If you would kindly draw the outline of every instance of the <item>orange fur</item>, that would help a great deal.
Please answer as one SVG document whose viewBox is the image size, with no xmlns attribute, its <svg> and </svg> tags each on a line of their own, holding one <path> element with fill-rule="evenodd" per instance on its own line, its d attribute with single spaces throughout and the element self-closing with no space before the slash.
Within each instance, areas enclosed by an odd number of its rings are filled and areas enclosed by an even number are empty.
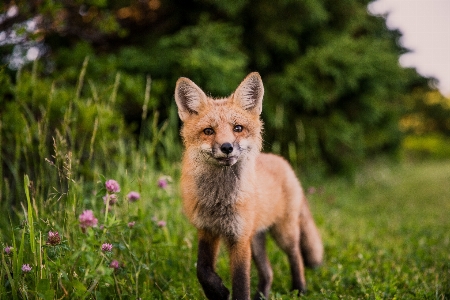
<svg viewBox="0 0 450 300">
<path fill-rule="evenodd" d="M 181 133 L 185 148 L 182 165 L 181 187 L 184 211 L 189 220 L 199 231 L 199 248 L 197 274 L 207 297 L 211 299 L 228 299 L 229 292 L 215 272 L 215 262 L 220 239 L 224 240 L 229 250 L 232 279 L 232 299 L 250 299 L 250 264 L 252 256 L 258 269 L 259 280 L 258 291 L 254 298 L 258 300 L 261 295 L 267 298 L 272 280 L 272 272 L 265 249 L 265 232 L 269 231 L 283 251 L 287 253 L 291 268 L 292 288 L 301 292 L 307 290 L 303 266 L 318 266 L 323 260 L 323 246 L 320 236 L 312 218 L 305 196 L 298 180 L 289 164 L 282 158 L 273 154 L 260 153 L 262 146 L 262 123 L 260 116 L 264 91 L 262 82 L 258 73 L 250 73 L 230 97 L 221 99 L 210 98 L 194 83 L 186 78 L 180 78 L 177 82 L 175 93 L 179 116 L 183 122 Z"/>
</svg>

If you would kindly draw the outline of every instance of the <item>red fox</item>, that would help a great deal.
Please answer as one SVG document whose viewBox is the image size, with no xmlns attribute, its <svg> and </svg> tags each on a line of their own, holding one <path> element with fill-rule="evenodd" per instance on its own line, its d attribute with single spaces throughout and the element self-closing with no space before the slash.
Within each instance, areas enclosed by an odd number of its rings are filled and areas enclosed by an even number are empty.
<svg viewBox="0 0 450 300">
<path fill-rule="evenodd" d="M 250 267 L 252 257 L 256 266 L 259 280 L 255 299 L 268 298 L 273 276 L 272 270 L 266 253 L 265 242 L 265 233 L 269 231 L 279 246 L 288 256 L 292 279 L 292 289 L 302 293 L 306 291 L 304 266 L 315 267 L 322 263 L 324 250 L 321 238 L 313 219 L 301 186 L 288 162 L 276 155 L 261 153 L 262 143 L 262 123 L 260 119 L 264 89 L 260 75 L 255 72 L 249 74 L 228 98 L 214 99 L 209 97 L 193 82 L 187 78 L 179 78 L 176 84 L 175 97 L 179 116 L 183 123 L 181 134 L 185 148 L 182 163 L 181 188 L 184 212 L 190 221 L 198 230 L 198 247 L 197 276 L 208 299 L 229 299 L 229 291 L 215 271 L 215 265 L 220 240 L 224 240 L 229 252 L 232 283 L 232 299 L 250 299 Z"/>
</svg>

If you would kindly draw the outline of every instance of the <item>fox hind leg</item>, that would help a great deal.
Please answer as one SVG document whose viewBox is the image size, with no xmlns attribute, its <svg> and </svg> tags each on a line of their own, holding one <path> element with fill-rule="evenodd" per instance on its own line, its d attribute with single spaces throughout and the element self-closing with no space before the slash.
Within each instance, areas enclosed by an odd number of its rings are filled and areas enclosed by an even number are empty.
<svg viewBox="0 0 450 300">
<path fill-rule="evenodd" d="M 304 268 L 304 263 L 301 255 L 300 246 L 300 229 L 297 225 L 299 221 L 291 220 L 287 220 L 282 224 L 278 224 L 274 226 L 271 230 L 271 234 L 281 249 L 287 254 L 290 266 L 292 281 L 292 290 L 296 290 L 300 293 L 306 293 L 306 284 Z"/>
<path fill-rule="evenodd" d="M 268 299 L 269 293 L 271 286 L 273 278 L 273 273 L 266 251 L 266 232 L 260 232 L 255 234 L 252 241 L 252 256 L 256 266 L 259 278 L 257 291 L 253 300 Z"/>
</svg>

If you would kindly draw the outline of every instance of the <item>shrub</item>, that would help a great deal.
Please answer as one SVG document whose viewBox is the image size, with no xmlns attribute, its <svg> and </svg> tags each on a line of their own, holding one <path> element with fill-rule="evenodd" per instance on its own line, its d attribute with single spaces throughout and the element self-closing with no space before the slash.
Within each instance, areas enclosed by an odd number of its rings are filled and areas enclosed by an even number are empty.
<svg viewBox="0 0 450 300">
<path fill-rule="evenodd" d="M 87 73 L 90 59 L 86 57 L 74 86 L 61 79 L 52 80 L 45 76 L 41 77 L 40 63 L 36 62 L 31 70 L 26 68 L 19 72 L 15 84 L 11 83 L 4 71 L 0 72 L 0 81 L 5 83 L 0 92 L 7 96 L 0 98 L 0 133 L 1 139 L 0 198 L 5 199 L 5 206 L 10 212 L 13 207 L 18 208 L 19 201 L 24 197 L 21 180 L 21 174 L 28 174 L 33 185 L 33 192 L 36 196 L 47 198 L 54 192 L 46 185 L 48 181 L 59 182 L 58 193 L 65 194 L 70 180 L 81 179 L 90 182 L 100 170 L 107 172 L 120 168 L 126 169 L 132 162 L 134 152 L 139 148 L 144 155 L 146 163 L 154 165 L 162 165 L 167 158 L 172 158 L 180 156 L 176 125 L 178 121 L 172 116 L 168 121 L 160 122 L 156 108 L 147 108 L 150 97 L 150 82 L 132 81 L 118 73 L 112 82 L 95 83 Z M 122 105 L 116 100 L 121 92 L 121 77 L 129 85 L 133 86 L 140 83 L 141 96 L 135 100 L 145 112 L 140 120 L 136 120 L 132 123 L 127 123 L 121 107 L 127 105 L 124 98 Z M 176 122 L 170 127 L 173 132 L 167 131 L 165 136 L 161 135 L 169 121 Z M 56 174 L 50 171 L 56 169 Z"/>
</svg>

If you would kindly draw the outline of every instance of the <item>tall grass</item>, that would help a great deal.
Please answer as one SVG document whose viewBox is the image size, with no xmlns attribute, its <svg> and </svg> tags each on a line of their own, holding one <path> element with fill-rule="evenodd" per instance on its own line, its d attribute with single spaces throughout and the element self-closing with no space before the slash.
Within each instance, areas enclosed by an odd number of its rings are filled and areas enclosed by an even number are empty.
<svg viewBox="0 0 450 300">
<path fill-rule="evenodd" d="M 0 221 L 1 269 L 0 299 L 204 299 L 203 293 L 196 279 L 196 236 L 194 228 L 188 224 L 182 213 L 178 187 L 180 149 L 175 105 L 166 121 L 160 121 L 158 112 L 148 110 L 151 90 L 150 77 L 143 88 L 141 131 L 138 145 L 125 137 L 129 134 L 125 127 L 109 127 L 118 115 L 114 113 L 116 93 L 120 93 L 120 74 L 108 88 L 103 88 L 90 79 L 86 85 L 86 61 L 75 89 L 65 90 L 59 82 L 43 84 L 33 72 L 19 76 L 16 95 L 18 123 L 23 126 L 23 134 L 2 133 L 1 142 L 12 149 L 2 159 L 7 165 L 2 171 L 1 197 L 5 199 L 14 194 L 15 201 L 2 201 L 3 216 Z M 368 165 L 357 173 L 354 183 L 336 178 L 313 182 L 304 177 L 305 187 L 326 246 L 326 262 L 321 268 L 307 271 L 308 293 L 305 299 L 448 299 L 450 295 L 450 258 L 448 252 L 450 245 L 450 203 L 450 163 L 445 161 L 393 164 L 385 162 Z M 292 299 L 287 260 L 270 239 L 268 248 L 274 271 L 274 280 L 271 299 Z M 229 262 L 225 251 L 221 251 L 216 269 L 230 287 Z M 97 220 L 97 225 L 83 227 L 79 216 L 89 209 Z M 33 107 L 25 97 L 30 86 L 44 90 L 46 98 L 34 90 Z M 120 192 L 108 192 L 106 182 L 109 178 L 116 180 L 120 186 Z M 61 119 L 53 117 L 57 100 L 66 103 Z M 140 194 L 138 201 L 130 201 L 128 195 L 131 190 Z M 2 116 L 1 124 L 11 130 L 10 118 Z M 252 287 L 256 286 L 256 272 L 252 269 Z M 112 244 L 111 251 L 102 248 L 104 244 Z M 115 196 L 118 202 L 110 202 Z M 36 115 L 36 104 L 40 113 Z"/>
<path fill-rule="evenodd" d="M 159 274 L 151 269 L 164 254 L 156 255 L 169 247 L 180 247 L 169 233 L 170 225 L 165 223 L 172 213 L 181 214 L 179 207 L 172 209 L 165 205 L 173 203 L 174 189 L 172 179 L 178 175 L 178 159 L 168 159 L 180 156 L 180 147 L 176 136 L 177 120 L 172 116 L 160 125 L 157 111 L 148 111 L 146 107 L 150 97 L 150 80 L 146 88 L 139 147 L 129 137 L 118 114 L 114 112 L 114 103 L 119 90 L 120 74 L 116 78 L 110 93 L 99 94 L 95 82 L 89 81 L 90 95 L 83 90 L 88 62 L 87 58 L 83 64 L 74 94 L 70 95 L 70 91 L 56 88 L 57 82 L 51 83 L 47 97 L 38 96 L 36 89 L 49 87 L 37 79 L 35 64 L 31 73 L 18 74 L 14 103 L 6 105 L 19 104 L 11 110 L 22 123 L 11 124 L 12 116 L 2 115 L 2 124 L 8 123 L 6 138 L 2 138 L 2 147 L 14 146 L 13 151 L 2 151 L 2 162 L 8 166 L 1 174 L 7 184 L 1 186 L 2 198 L 10 201 L 2 201 L 2 208 L 5 213 L 1 221 L 2 268 L 0 278 L 5 279 L 0 288 L 0 298 L 94 298 L 110 297 L 125 298 L 149 295 L 154 292 L 155 285 L 164 286 L 152 273 Z M 104 206 L 105 182 L 109 178 L 113 178 L 120 182 L 122 192 L 117 195 L 118 203 L 109 208 Z M 99 223 L 96 227 L 84 229 L 79 226 L 79 216 L 87 209 L 92 210 Z M 56 108 L 64 108 L 64 113 L 55 126 L 51 120 L 56 98 L 66 104 Z M 130 202 L 125 195 L 132 190 L 140 193 L 141 197 L 137 202 Z M 112 243 L 113 252 L 104 253 L 100 250 L 103 243 Z M 48 242 L 56 231 L 60 237 L 59 243 Z M 158 178 L 168 182 L 168 186 L 158 186 Z M 109 267 L 113 259 L 119 262 L 119 268 Z M 25 265 L 31 266 L 31 271 L 21 268 Z M 172 133 L 167 129 L 170 121 Z M 92 128 L 86 128 L 86 124 L 91 124 Z"/>
</svg>

